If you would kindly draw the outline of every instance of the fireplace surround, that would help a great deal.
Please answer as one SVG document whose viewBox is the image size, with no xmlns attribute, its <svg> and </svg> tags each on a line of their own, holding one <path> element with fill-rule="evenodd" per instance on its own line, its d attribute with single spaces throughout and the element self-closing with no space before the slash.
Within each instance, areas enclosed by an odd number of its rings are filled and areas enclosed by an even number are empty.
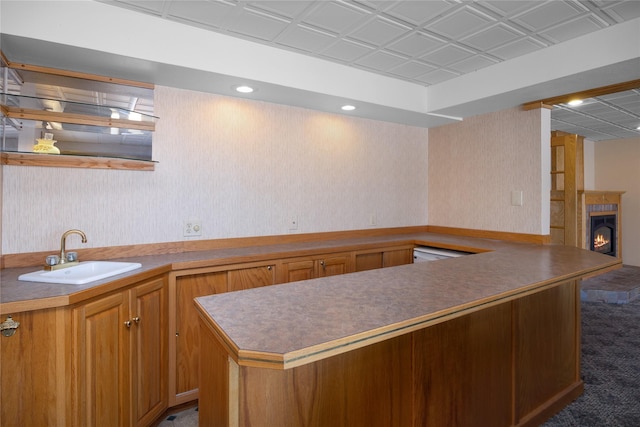
<svg viewBox="0 0 640 427">
<path fill-rule="evenodd" d="M 617 239 L 617 217 L 616 213 L 606 213 L 602 214 L 598 213 L 592 213 L 590 216 L 589 249 L 593 251 L 616 257 L 617 253 L 617 247 L 616 243 Z"/>
<path fill-rule="evenodd" d="M 579 201 L 577 213 L 578 217 L 578 246 L 583 248 L 615 257 L 622 258 L 621 234 L 622 224 L 621 196 L 625 192 L 619 191 L 578 191 L 578 197 Z"/>
</svg>

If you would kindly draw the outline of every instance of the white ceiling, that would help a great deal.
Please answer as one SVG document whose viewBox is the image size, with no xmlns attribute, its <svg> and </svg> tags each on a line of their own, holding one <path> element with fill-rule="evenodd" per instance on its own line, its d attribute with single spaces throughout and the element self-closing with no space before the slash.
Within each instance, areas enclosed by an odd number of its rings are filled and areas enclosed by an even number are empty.
<svg viewBox="0 0 640 427">
<path fill-rule="evenodd" d="M 640 1 L 632 1 L 454 1 L 437 0 L 421 1 L 267 1 L 101 0 L 104 3 L 158 16 L 170 20 L 308 55 L 423 85 L 431 85 L 577 37 L 640 16 Z"/>
<path fill-rule="evenodd" d="M 438 83 L 640 16 L 640 1 L 477 1 L 473 2 L 445 1 L 192 1 L 175 0 L 154 1 L 121 0 L 103 2 L 132 9 L 182 23 L 319 58 L 427 86 Z M 552 112 L 552 129 L 579 134 L 594 141 L 633 137 L 640 134 L 640 89 L 592 99 L 579 107 L 557 106 Z"/>
<path fill-rule="evenodd" d="M 101 2 L 176 23 L 238 38 L 426 87 L 440 84 L 553 46 L 640 17 L 640 1 L 593 0 L 589 1 L 568 0 L 536 1 L 517 0 L 485 1 L 434 0 L 410 1 L 316 1 L 156 0 L 110 0 Z M 580 134 L 594 141 L 638 136 L 640 123 L 640 91 L 635 90 L 593 99 L 574 109 L 559 105 L 552 110 L 552 129 Z M 202 51 L 205 56 L 209 46 L 202 44 Z M 553 64 L 539 65 L 542 70 Z"/>
<path fill-rule="evenodd" d="M 640 88 L 587 99 L 581 105 L 573 107 L 565 104 L 555 105 L 551 113 L 551 130 L 559 130 L 574 134 L 581 135 L 593 141 L 598 141 L 638 137 L 640 133 Z"/>
</svg>

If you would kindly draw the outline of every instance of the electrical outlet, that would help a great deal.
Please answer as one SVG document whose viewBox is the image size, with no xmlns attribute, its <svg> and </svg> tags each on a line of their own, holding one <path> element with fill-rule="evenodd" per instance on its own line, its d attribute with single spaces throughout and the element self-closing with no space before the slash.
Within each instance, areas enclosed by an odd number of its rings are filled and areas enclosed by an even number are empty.
<svg viewBox="0 0 640 427">
<path fill-rule="evenodd" d="M 298 228 L 298 219 L 297 215 L 292 215 L 291 217 L 290 215 L 288 222 L 288 226 L 289 230 L 297 230 Z"/>
<path fill-rule="evenodd" d="M 187 237 L 202 236 L 202 229 L 200 220 L 188 220 L 184 222 L 183 233 L 183 237 Z"/>
<path fill-rule="evenodd" d="M 377 224 L 377 217 L 375 213 L 371 213 L 369 219 L 369 225 L 372 226 L 376 226 Z"/>
</svg>

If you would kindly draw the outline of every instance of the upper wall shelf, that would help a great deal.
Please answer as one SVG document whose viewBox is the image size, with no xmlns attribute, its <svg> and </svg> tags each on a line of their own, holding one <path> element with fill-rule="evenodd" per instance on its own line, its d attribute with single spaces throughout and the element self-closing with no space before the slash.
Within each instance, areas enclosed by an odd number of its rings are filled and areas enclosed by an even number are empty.
<svg viewBox="0 0 640 427">
<path fill-rule="evenodd" d="M 0 150 L 2 154 L 2 164 L 145 170 L 153 170 L 152 151 L 152 136 L 158 118 L 153 114 L 154 88 L 151 84 L 25 64 L 12 63 L 0 54 L 2 61 L 2 75 L 0 79 Z M 52 134 L 60 154 L 33 154 L 36 141 L 45 138 L 45 134 Z"/>
<path fill-rule="evenodd" d="M 0 164 L 4 165 L 25 166 L 59 167 L 66 168 L 110 169 L 119 170 L 153 171 L 155 167 L 155 162 L 120 158 L 114 158 L 87 156 L 71 155 L 59 155 L 26 153 L 2 152 L 0 155 Z"/>
<path fill-rule="evenodd" d="M 155 131 L 155 121 L 157 117 L 132 110 L 128 110 L 119 106 L 99 105 L 39 96 L 30 96 L 4 93 L 0 93 L 1 102 L 0 107 L 6 117 L 25 120 L 49 121 L 65 123 L 150 131 Z"/>
</svg>

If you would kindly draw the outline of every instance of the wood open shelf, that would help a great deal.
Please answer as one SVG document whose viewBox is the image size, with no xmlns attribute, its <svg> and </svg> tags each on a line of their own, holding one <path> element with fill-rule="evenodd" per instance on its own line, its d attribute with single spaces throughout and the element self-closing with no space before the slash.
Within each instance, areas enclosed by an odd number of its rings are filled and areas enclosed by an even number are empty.
<svg viewBox="0 0 640 427">
<path fill-rule="evenodd" d="M 583 137 L 578 135 L 557 131 L 553 131 L 551 135 L 551 192 L 550 196 L 551 206 L 551 217 L 550 230 L 552 243 L 573 246 L 577 246 L 578 242 L 577 206 L 578 202 L 577 193 L 584 189 L 584 170 Z"/>
<path fill-rule="evenodd" d="M 145 160 L 137 160 L 118 158 L 69 155 L 45 154 L 22 153 L 10 152 L 4 152 L 0 154 L 0 162 L 2 165 L 25 166 L 57 167 L 68 168 L 110 169 L 121 170 L 154 171 L 156 162 Z"/>
</svg>

